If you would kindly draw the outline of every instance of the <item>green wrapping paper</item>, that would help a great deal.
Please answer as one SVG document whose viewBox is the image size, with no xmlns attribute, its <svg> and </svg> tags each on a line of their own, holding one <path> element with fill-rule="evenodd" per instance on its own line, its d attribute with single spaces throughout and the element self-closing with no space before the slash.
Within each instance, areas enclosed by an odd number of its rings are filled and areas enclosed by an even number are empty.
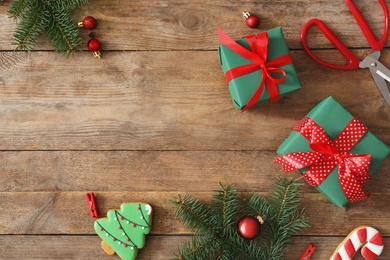
<svg viewBox="0 0 390 260">
<path fill-rule="evenodd" d="M 323 128 L 332 141 L 333 141 L 352 119 L 354 117 L 347 111 L 332 97 L 328 97 L 311 110 L 306 116 L 306 117 L 310 118 Z M 369 130 L 360 141 L 354 146 L 350 152 L 352 154 L 369 154 L 373 157 L 368 172 L 371 176 L 390 153 L 390 148 L 380 140 Z M 338 176 L 338 167 L 336 167 L 326 179 L 316 188 L 320 192 L 334 204 L 340 207 L 344 207 L 348 202 L 346 197 L 342 190 Z M 298 132 L 293 131 L 288 137 L 280 146 L 277 151 L 277 155 L 283 155 L 294 152 L 310 152 L 314 151 L 309 146 L 309 141 Z M 303 169 L 299 171 L 303 173 L 308 169 Z"/>
<path fill-rule="evenodd" d="M 255 92 L 259 87 L 260 83 L 262 80 L 262 73 L 258 70 L 234 79 L 230 81 L 228 86 L 234 105 L 237 110 L 243 110 Z M 267 31 L 269 39 L 268 50 L 268 55 L 267 62 L 284 55 L 289 54 L 289 50 L 287 45 L 281 28 L 279 27 Z M 242 57 L 224 45 L 220 45 L 219 50 L 219 58 L 224 75 L 229 70 L 247 64 L 252 64 L 252 62 Z M 292 63 L 287 65 L 279 67 L 286 72 L 286 78 L 284 82 L 277 85 L 279 92 L 279 96 L 281 97 L 293 92 L 298 91 L 302 87 L 294 66 Z M 270 101 L 270 97 L 266 88 L 265 88 L 260 98 L 256 104 L 256 106 Z M 247 39 L 243 38 L 235 42 L 249 50 L 250 49 Z"/>
</svg>

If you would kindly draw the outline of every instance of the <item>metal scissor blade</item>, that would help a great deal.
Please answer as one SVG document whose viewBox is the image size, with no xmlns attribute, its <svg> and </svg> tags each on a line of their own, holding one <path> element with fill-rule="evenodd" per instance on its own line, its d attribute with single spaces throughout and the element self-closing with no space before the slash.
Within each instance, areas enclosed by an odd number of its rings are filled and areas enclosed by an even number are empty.
<svg viewBox="0 0 390 260">
<path fill-rule="evenodd" d="M 383 65 L 382 63 L 377 60 L 380 56 L 380 52 L 377 51 L 367 56 L 364 60 L 360 62 L 359 67 L 362 68 L 369 68 L 372 76 L 373 77 L 376 84 L 388 105 L 390 106 L 390 93 L 385 80 L 389 81 L 390 83 L 390 70 Z"/>
<path fill-rule="evenodd" d="M 377 70 L 374 70 L 370 69 L 371 74 L 374 79 L 375 82 L 380 91 L 388 105 L 390 106 L 390 93 L 386 83 L 385 78 L 377 74 L 377 73 L 381 71 Z"/>
</svg>

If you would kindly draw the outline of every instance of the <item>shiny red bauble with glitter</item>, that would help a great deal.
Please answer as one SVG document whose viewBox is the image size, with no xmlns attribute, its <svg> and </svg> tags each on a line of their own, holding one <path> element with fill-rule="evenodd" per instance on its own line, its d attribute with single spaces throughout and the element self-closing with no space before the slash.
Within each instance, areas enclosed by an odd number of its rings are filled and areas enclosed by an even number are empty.
<svg viewBox="0 0 390 260">
<path fill-rule="evenodd" d="M 259 220 L 254 217 L 250 216 L 245 216 L 239 220 L 238 227 L 238 233 L 245 239 L 250 240 L 255 238 L 259 235 L 260 231 L 260 224 Z"/>
<path fill-rule="evenodd" d="M 86 29 L 94 29 L 96 26 L 96 19 L 94 17 L 90 16 L 87 16 L 82 20 L 83 21 L 78 23 L 79 27 L 84 27 Z"/>
</svg>

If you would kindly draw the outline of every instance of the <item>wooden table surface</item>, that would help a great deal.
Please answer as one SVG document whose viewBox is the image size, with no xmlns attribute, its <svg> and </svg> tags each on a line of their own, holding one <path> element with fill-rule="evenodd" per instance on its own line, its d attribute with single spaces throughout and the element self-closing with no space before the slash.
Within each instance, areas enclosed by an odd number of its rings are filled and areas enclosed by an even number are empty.
<svg viewBox="0 0 390 260">
<path fill-rule="evenodd" d="M 390 144 L 390 110 L 377 88 L 368 70 L 337 71 L 322 67 L 311 60 L 302 49 L 299 39 L 302 25 L 313 16 L 323 19 L 360 58 L 371 51 L 366 41 L 344 2 L 340 0 L 245 1 L 170 0 L 152 1 L 138 0 L 92 1 L 74 11 L 74 18 L 79 21 L 88 14 L 98 19 L 98 28 L 94 31 L 102 44 L 102 60 L 95 59 L 87 49 L 70 59 L 54 51 L 44 37 L 33 53 L 15 52 L 11 40 L 16 24 L 6 14 L 12 0 L 0 1 L 0 196 L 0 259 L 119 259 L 106 255 L 100 248 L 100 238 L 95 234 L 85 198 L 86 193 L 95 192 L 101 217 L 124 202 L 143 201 L 150 203 L 154 209 L 152 233 L 146 237 L 146 247 L 139 251 L 139 259 L 170 259 L 179 242 L 188 240 L 191 234 L 174 216 L 174 209 L 167 201 L 176 195 L 188 192 L 207 201 L 220 181 L 226 184 L 235 183 L 242 192 L 268 192 L 277 177 L 286 176 L 280 166 L 273 162 L 277 149 L 298 121 L 319 102 L 330 95 L 337 99 L 345 108 L 362 121 L 386 144 Z M 220 27 L 233 39 L 281 26 L 302 84 L 302 89 L 274 103 L 254 108 L 244 113 L 234 110 L 218 59 L 217 49 L 219 45 L 216 26 Z M 388 245 L 379 259 L 390 259 L 390 160 L 386 159 L 364 189 L 371 193 L 370 199 L 342 208 L 335 207 L 312 187 L 303 184 L 303 202 L 311 226 L 292 238 L 286 259 L 297 260 L 310 242 L 317 247 L 312 260 L 328 259 L 338 244 L 351 230 L 360 225 L 370 225 L 380 230 Z M 376 0 L 367 0 L 359 4 L 376 34 L 381 35 L 383 24 L 382 10 Z M 319 55 L 337 63 L 343 60 L 317 30 L 312 30 L 310 43 Z M 247 28 L 241 13 L 246 10 L 258 15 L 262 24 L 256 29 Z M 390 40 L 382 54 L 381 61 L 390 67 Z M 83 42 L 87 43 L 89 31 L 81 31 Z M 359 253 L 354 259 L 362 259 Z"/>
</svg>

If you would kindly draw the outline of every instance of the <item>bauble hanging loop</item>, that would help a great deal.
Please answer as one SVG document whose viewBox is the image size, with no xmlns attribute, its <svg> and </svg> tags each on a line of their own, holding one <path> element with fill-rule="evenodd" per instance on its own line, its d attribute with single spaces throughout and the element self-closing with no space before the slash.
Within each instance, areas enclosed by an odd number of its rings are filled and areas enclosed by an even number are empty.
<svg viewBox="0 0 390 260">
<path fill-rule="evenodd" d="M 258 17 L 254 15 L 251 15 L 249 12 L 245 11 L 243 12 L 243 16 L 246 20 L 247 26 L 251 28 L 254 28 L 258 26 L 260 21 Z"/>
<path fill-rule="evenodd" d="M 89 50 L 92 52 L 93 52 L 94 57 L 101 59 L 99 58 L 101 58 L 100 47 L 100 41 L 94 38 L 93 38 L 89 40 L 87 45 Z"/>
<path fill-rule="evenodd" d="M 78 27 L 82 28 L 83 26 L 86 29 L 94 29 L 96 26 L 96 19 L 94 17 L 90 16 L 86 16 L 82 21 L 78 23 Z"/>
</svg>

